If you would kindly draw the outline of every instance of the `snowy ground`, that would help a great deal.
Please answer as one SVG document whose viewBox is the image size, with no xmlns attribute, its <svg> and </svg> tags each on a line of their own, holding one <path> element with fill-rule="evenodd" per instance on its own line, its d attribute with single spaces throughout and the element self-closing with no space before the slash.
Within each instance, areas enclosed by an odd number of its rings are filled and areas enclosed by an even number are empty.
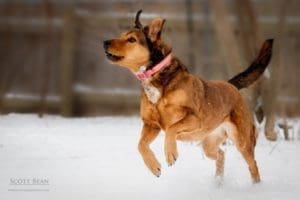
<svg viewBox="0 0 300 200">
<path fill-rule="evenodd" d="M 163 134 L 155 141 L 152 147 L 162 164 L 162 176 L 157 178 L 151 174 L 145 166 L 137 150 L 137 144 L 141 127 L 141 121 L 137 118 L 87 118 L 67 119 L 56 116 L 47 116 L 41 119 L 33 115 L 10 114 L 5 116 L 0 116 L 0 200 L 25 199 L 33 200 L 40 199 L 72 200 L 115 199 L 131 200 L 136 199 L 162 200 L 191 199 L 220 199 L 224 200 L 247 199 L 263 200 L 268 199 L 298 199 L 300 195 L 300 155 L 300 143 L 295 141 L 291 142 L 279 141 L 275 143 L 267 142 L 261 136 L 256 150 L 257 158 L 263 182 L 252 186 L 246 164 L 234 147 L 230 145 L 224 147 L 226 152 L 225 179 L 223 186 L 217 187 L 214 181 L 215 164 L 204 156 L 201 148 L 191 144 L 179 143 L 179 159 L 174 166 L 168 167 L 164 161 L 163 150 Z"/>
</svg>

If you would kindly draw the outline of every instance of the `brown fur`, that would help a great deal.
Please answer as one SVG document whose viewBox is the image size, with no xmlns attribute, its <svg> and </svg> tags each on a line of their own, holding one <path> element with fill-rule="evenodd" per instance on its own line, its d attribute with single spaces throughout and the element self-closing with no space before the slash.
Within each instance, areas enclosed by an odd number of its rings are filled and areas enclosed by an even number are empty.
<svg viewBox="0 0 300 200">
<path fill-rule="evenodd" d="M 189 73 L 186 67 L 177 58 L 173 56 L 171 64 L 142 83 L 152 85 L 160 92 L 161 96 L 156 103 L 152 103 L 149 99 L 144 90 L 142 90 L 141 99 L 141 109 L 140 113 L 144 123 L 138 148 L 146 165 L 154 175 L 160 176 L 161 172 L 161 166 L 149 146 L 159 134 L 160 130 L 164 130 L 165 134 L 165 142 L 164 147 L 166 162 L 170 165 L 174 164 L 178 156 L 177 145 L 176 140 L 185 141 L 197 141 L 202 142 L 205 154 L 210 158 L 216 161 L 216 176 L 223 176 L 224 166 L 224 153 L 218 146 L 228 138 L 232 140 L 247 162 L 253 182 L 260 182 L 260 177 L 254 156 L 254 149 L 256 142 L 256 132 L 251 113 L 245 101 L 240 94 L 236 85 L 223 81 L 205 81 Z M 149 69 L 159 62 L 167 55 L 171 52 L 171 48 L 163 43 L 160 36 L 165 20 L 161 18 L 156 18 L 149 23 L 149 25 L 143 28 L 138 19 L 139 13 L 136 20 L 136 27 L 132 30 L 121 35 L 120 38 L 103 42 L 108 58 L 114 63 L 128 68 L 134 73 L 138 72 L 140 66 L 145 66 Z M 253 82 L 263 71 L 258 73 L 254 69 L 256 78 L 250 80 Z M 243 78 L 248 77 L 245 73 Z M 240 79 L 235 77 L 235 81 Z"/>
</svg>

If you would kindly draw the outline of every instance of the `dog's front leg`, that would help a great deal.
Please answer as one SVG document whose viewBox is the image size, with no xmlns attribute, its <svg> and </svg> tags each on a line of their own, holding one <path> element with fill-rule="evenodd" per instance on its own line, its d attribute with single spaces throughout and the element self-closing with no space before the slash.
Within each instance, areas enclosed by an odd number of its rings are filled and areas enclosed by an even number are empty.
<svg viewBox="0 0 300 200">
<path fill-rule="evenodd" d="M 176 161 L 178 156 L 177 146 L 176 139 L 178 139 L 178 137 L 182 132 L 186 132 L 190 133 L 191 132 L 199 127 L 198 119 L 193 115 L 189 115 L 187 116 L 171 126 L 166 130 L 165 143 L 165 152 L 166 160 L 169 166 L 173 165 Z M 181 137 L 182 140 L 188 139 L 188 137 Z"/>
<path fill-rule="evenodd" d="M 161 166 L 157 159 L 156 158 L 153 152 L 150 148 L 149 146 L 158 135 L 160 131 L 160 128 L 154 125 L 150 124 L 144 123 L 142 133 L 138 146 L 139 151 L 141 154 L 143 158 L 144 162 L 149 169 L 155 176 L 159 177 L 161 173 Z"/>
<path fill-rule="evenodd" d="M 165 147 L 165 152 L 166 162 L 167 162 L 169 166 L 171 166 L 176 162 L 178 155 L 177 147 L 176 138 L 177 133 L 175 129 L 171 128 L 166 131 L 165 142 L 165 144 L 164 149 Z"/>
</svg>

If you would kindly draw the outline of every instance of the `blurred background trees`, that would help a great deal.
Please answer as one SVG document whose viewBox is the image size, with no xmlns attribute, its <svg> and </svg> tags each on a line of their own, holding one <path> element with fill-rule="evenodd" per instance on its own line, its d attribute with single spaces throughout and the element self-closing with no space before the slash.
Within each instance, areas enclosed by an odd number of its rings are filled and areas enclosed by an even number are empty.
<svg viewBox="0 0 300 200">
<path fill-rule="evenodd" d="M 300 1 L 294 0 L 169 0 L 162 1 L 154 0 L 113 0 L 0 0 L 0 113 L 17 112 L 37 112 L 41 116 L 45 113 L 60 113 L 65 116 L 137 114 L 139 107 L 139 83 L 129 71 L 109 64 L 106 59 L 102 47 L 102 41 L 116 36 L 132 27 L 135 14 L 137 10 L 144 9 L 141 18 L 144 25 L 154 16 L 163 16 L 167 21 L 163 36 L 164 40 L 171 44 L 174 52 L 189 68 L 191 72 L 206 79 L 219 79 L 226 80 L 247 67 L 255 56 L 264 40 L 268 38 L 275 38 L 272 60 L 264 77 L 252 87 L 243 91 L 243 95 L 247 98 L 259 121 L 266 119 L 266 134 L 269 139 L 275 140 L 274 120 L 278 115 L 284 119 L 300 116 L 299 93 L 300 80 L 298 78 L 300 70 L 297 66 L 300 62 Z M 282 122 L 282 129 L 288 130 L 289 124 Z"/>
</svg>

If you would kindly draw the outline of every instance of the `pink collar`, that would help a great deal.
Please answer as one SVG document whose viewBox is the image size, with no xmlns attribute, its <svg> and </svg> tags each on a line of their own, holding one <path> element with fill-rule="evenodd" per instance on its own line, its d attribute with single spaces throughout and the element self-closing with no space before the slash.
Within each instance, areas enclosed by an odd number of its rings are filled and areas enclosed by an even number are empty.
<svg viewBox="0 0 300 200">
<path fill-rule="evenodd" d="M 170 53 L 169 55 L 165 57 L 162 61 L 153 67 L 153 68 L 146 71 L 142 71 L 137 73 L 136 75 L 139 80 L 142 80 L 148 78 L 155 73 L 159 71 L 165 67 L 170 64 L 172 57 L 172 56 Z"/>
</svg>

